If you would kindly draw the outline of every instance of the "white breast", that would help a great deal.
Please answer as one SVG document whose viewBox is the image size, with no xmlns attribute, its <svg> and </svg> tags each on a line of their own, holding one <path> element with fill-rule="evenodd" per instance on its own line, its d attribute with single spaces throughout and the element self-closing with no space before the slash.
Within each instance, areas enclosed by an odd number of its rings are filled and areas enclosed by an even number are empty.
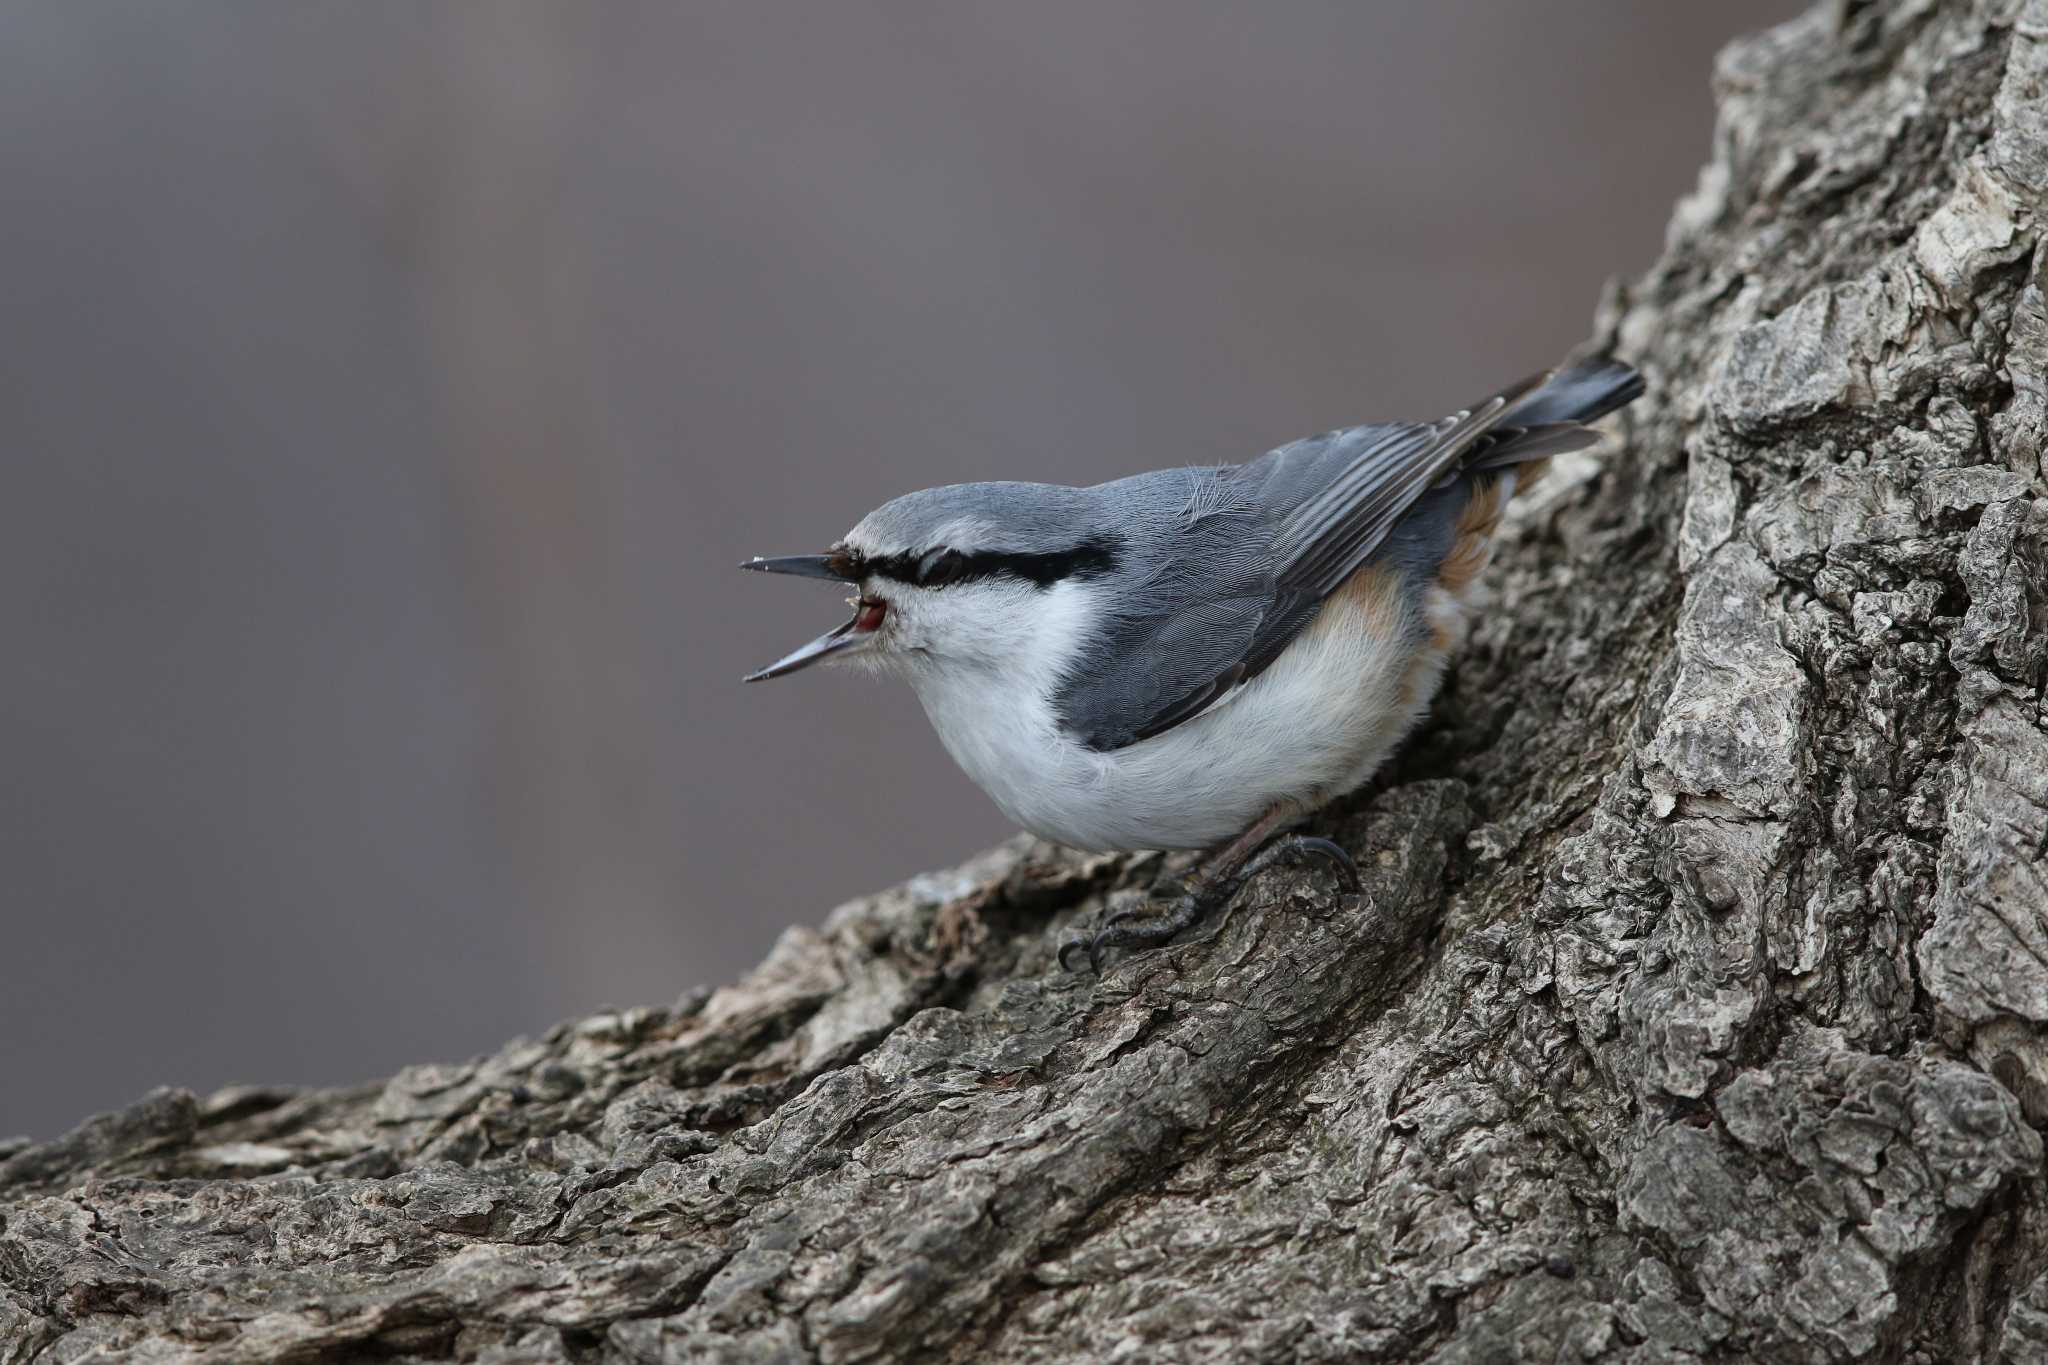
<svg viewBox="0 0 2048 1365">
<path fill-rule="evenodd" d="M 1426 708 L 1442 665 L 1440 649 L 1421 656 L 1396 642 L 1413 637 L 1401 594 L 1340 594 L 1264 673 L 1206 712 L 1154 738 L 1105 754 L 1085 749 L 1060 730 L 1050 702 L 1074 642 L 1084 638 L 1092 612 L 1087 584 L 1068 582 L 1044 594 L 1044 610 L 1031 612 L 1032 645 L 1001 665 L 917 668 L 909 675 L 940 738 L 959 765 L 1013 821 L 1041 837 L 1085 850 L 1200 849 L 1230 839 L 1283 800 L 1310 810 L 1362 783 Z"/>
</svg>

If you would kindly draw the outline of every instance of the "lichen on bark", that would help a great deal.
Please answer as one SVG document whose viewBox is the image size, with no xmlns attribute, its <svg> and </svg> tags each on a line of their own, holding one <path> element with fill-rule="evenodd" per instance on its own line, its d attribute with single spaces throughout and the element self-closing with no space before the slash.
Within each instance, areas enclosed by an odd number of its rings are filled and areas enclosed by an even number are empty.
<svg viewBox="0 0 2048 1365">
<path fill-rule="evenodd" d="M 1356 1360 L 2038 1360 L 2048 1356 L 2048 749 L 2041 695 L 2048 650 L 2048 306 L 2048 0 L 1833 2 L 1723 55 L 1715 152 L 1654 270 L 1601 305 L 1598 333 L 1650 377 L 1611 458 L 1567 460 L 1517 511 L 1494 575 L 1499 604 L 1476 629 L 1429 726 L 1372 792 L 1318 819 L 1362 864 L 1363 903 L 1335 900 L 1316 875 L 1272 877 L 1190 942 L 1120 960 L 1100 979 L 1056 969 L 1061 935 L 1156 870 L 1154 859 L 1076 856 L 1023 840 L 791 930 L 747 980 L 675 1005 L 588 1018 L 463 1066 L 419 1066 L 362 1091 L 164 1093 L 0 1161 L 0 1365 L 37 1361 Z"/>
</svg>

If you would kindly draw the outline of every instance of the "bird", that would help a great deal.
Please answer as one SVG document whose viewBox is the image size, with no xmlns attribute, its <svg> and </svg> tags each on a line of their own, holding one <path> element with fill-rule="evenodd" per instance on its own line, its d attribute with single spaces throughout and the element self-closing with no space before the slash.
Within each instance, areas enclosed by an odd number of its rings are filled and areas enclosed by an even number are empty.
<svg viewBox="0 0 2048 1365">
<path fill-rule="evenodd" d="M 1170 467 L 1085 487 L 1029 482 L 975 482 L 919 489 L 880 505 L 822 553 L 750 559 L 741 568 L 851 584 L 852 619 L 744 679 L 774 679 L 831 660 L 907 679 L 947 752 L 1012 822 L 1047 840 L 1084 851 L 1204 850 L 1193 873 L 1061 944 L 1060 964 L 1082 951 L 1099 974 L 1105 949 L 1162 945 L 1207 916 L 1275 862 L 1323 858 L 1349 894 L 1360 885 L 1349 855 L 1331 840 L 1288 832 L 1308 816 L 1366 783 L 1427 712 L 1479 592 L 1505 507 L 1554 456 L 1598 443 L 1592 424 L 1641 396 L 1645 382 L 1627 363 L 1604 355 L 1534 375 L 1437 421 L 1358 425 L 1291 442 L 1245 463 Z"/>
</svg>

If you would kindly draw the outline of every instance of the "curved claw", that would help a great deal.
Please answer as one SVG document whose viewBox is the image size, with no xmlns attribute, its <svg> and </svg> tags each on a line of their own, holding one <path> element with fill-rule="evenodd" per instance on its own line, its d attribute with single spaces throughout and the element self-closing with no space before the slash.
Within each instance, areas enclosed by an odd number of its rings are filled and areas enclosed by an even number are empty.
<svg viewBox="0 0 2048 1365">
<path fill-rule="evenodd" d="M 1361 878 L 1355 862 L 1347 851 L 1330 839 L 1318 836 L 1302 836 L 1295 846 L 1299 852 L 1319 854 L 1331 863 L 1343 892 L 1348 895 L 1361 895 Z"/>
<path fill-rule="evenodd" d="M 1077 949 L 1086 949 L 1090 969 L 1096 976 L 1101 974 L 1103 949 L 1121 945 L 1129 941 L 1143 941 L 1142 939 L 1128 940 L 1115 932 L 1120 922 L 1144 918 L 1132 912 L 1124 911 L 1113 915 L 1091 935 L 1076 935 L 1062 944 L 1056 956 L 1062 970 L 1075 970 L 1068 960 L 1069 954 Z"/>
<path fill-rule="evenodd" d="M 1066 940 L 1059 948 L 1056 955 L 1058 964 L 1062 970 L 1069 971 L 1075 970 L 1068 960 L 1069 955 L 1074 949 L 1083 948 L 1089 949 L 1091 967 L 1099 976 L 1099 949 L 1089 936 L 1077 935 Z"/>
<path fill-rule="evenodd" d="M 1070 953 L 1084 948 L 1088 953 L 1091 970 L 1100 975 L 1102 951 L 1107 947 L 1120 946 L 1127 941 L 1143 941 L 1142 938 L 1127 940 L 1116 932 L 1123 924 L 1150 919 L 1143 911 L 1144 898 L 1140 897 L 1140 904 L 1136 907 L 1117 910 L 1103 918 L 1092 933 L 1076 934 L 1063 942 L 1055 956 L 1062 970 L 1074 970 L 1068 960 Z"/>
<path fill-rule="evenodd" d="M 1201 919 L 1214 902 L 1211 898 L 1190 895 L 1169 902 L 1163 910 L 1148 914 L 1127 910 L 1110 915 L 1091 936 L 1071 938 L 1062 948 L 1059 955 L 1062 967 L 1067 967 L 1067 953 L 1084 946 L 1088 951 L 1091 968 L 1099 974 L 1103 950 L 1110 948 L 1148 947 L 1164 944 Z"/>
</svg>

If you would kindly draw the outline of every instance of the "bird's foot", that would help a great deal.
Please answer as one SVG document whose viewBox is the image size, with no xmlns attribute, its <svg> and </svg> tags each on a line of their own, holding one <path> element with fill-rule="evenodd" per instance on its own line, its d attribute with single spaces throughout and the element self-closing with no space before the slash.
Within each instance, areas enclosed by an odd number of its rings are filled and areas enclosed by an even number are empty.
<svg viewBox="0 0 2048 1365">
<path fill-rule="evenodd" d="M 1234 892 L 1240 883 L 1235 878 L 1226 883 L 1196 883 L 1176 897 L 1162 901 L 1140 898 L 1141 908 L 1119 910 L 1107 916 L 1094 932 L 1077 934 L 1062 944 L 1057 955 L 1061 967 L 1071 970 L 1070 953 L 1086 950 L 1090 970 L 1100 975 L 1102 953 L 1106 948 L 1151 946 L 1162 943 L 1203 919 L 1211 908 Z M 1149 911 L 1152 906 L 1164 907 L 1157 911 Z"/>
<path fill-rule="evenodd" d="M 1230 901 L 1245 884 L 1277 865 L 1319 857 L 1331 863 L 1344 894 L 1358 894 L 1360 885 L 1356 864 L 1342 848 L 1327 838 L 1287 834 L 1270 842 L 1237 873 L 1223 877 L 1190 879 L 1180 894 L 1160 902 L 1164 909 L 1149 914 L 1141 909 L 1125 909 L 1110 914 L 1093 933 L 1072 935 L 1058 950 L 1058 962 L 1070 970 L 1069 954 L 1085 950 L 1091 971 L 1100 975 L 1102 952 L 1109 948 L 1154 946 L 1166 942 Z"/>
<path fill-rule="evenodd" d="M 1310 858 L 1320 858 L 1329 863 L 1344 895 L 1358 895 L 1361 891 L 1361 881 L 1355 862 L 1343 848 L 1328 838 L 1291 834 L 1279 837 L 1268 844 L 1246 865 L 1238 880 L 1238 884 L 1252 880 L 1274 866 L 1285 863 L 1298 864 Z"/>
</svg>

